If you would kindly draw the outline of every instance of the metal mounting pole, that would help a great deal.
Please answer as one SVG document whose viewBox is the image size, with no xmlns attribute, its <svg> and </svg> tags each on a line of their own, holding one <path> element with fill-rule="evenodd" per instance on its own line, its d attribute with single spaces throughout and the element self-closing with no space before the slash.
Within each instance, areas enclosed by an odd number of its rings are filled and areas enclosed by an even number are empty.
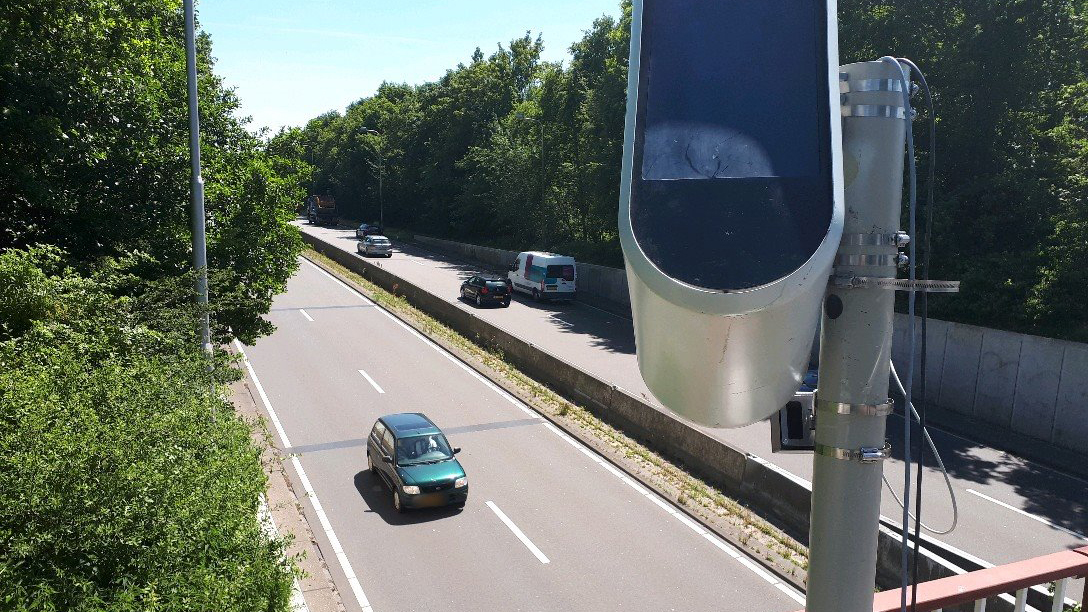
<svg viewBox="0 0 1088 612">
<path fill-rule="evenodd" d="M 875 584 L 882 464 L 889 451 L 885 441 L 886 416 L 891 410 L 888 390 L 895 290 L 875 282 L 860 286 L 830 285 L 823 306 L 817 399 L 807 603 L 808 612 L 871 612 Z M 843 142 L 846 210 L 844 232 L 835 265 L 835 274 L 876 278 L 895 278 L 903 236 L 899 233 L 906 113 L 903 104 L 901 76 L 892 64 L 865 62 L 842 66 Z"/>
<path fill-rule="evenodd" d="M 185 34 L 187 70 L 188 104 L 190 138 L 189 142 L 192 168 L 191 191 L 191 214 L 193 259 L 194 269 L 197 275 L 196 283 L 197 303 L 201 311 L 201 341 L 203 350 L 210 354 L 212 349 L 208 308 L 208 284 L 206 246 L 204 196 L 204 183 L 201 175 L 197 73 L 195 41 L 195 22 L 193 0 L 184 0 Z"/>
</svg>

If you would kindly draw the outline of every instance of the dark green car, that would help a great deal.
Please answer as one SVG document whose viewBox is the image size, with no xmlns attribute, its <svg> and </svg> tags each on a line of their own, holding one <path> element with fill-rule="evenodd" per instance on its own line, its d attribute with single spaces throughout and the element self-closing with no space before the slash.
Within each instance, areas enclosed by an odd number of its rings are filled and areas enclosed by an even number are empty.
<svg viewBox="0 0 1088 612">
<path fill-rule="evenodd" d="M 402 413 L 380 417 L 374 425 L 367 442 L 367 461 L 369 470 L 380 478 L 393 491 L 393 506 L 400 513 L 409 508 L 433 507 L 451 505 L 462 508 L 467 500 L 467 478 L 459 461 L 453 456 L 462 449 L 451 447 L 441 430 L 422 413 Z"/>
</svg>

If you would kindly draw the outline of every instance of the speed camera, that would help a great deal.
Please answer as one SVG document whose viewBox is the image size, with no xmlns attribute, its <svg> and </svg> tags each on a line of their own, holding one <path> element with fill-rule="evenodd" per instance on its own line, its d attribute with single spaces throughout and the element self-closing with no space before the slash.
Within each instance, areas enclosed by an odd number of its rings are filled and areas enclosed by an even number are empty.
<svg viewBox="0 0 1088 612">
<path fill-rule="evenodd" d="M 835 0 L 634 0 L 619 219 L 619 229 L 629 282 L 639 367 L 650 390 L 667 407 L 697 423 L 717 427 L 739 427 L 765 418 L 788 403 L 806 371 L 822 298 L 842 232 L 843 205 Z"/>
</svg>

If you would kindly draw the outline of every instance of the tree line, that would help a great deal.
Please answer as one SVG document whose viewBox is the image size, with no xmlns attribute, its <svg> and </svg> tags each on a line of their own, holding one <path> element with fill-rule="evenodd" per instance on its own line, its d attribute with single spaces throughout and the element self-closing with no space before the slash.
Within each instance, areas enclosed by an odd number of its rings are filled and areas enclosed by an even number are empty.
<svg viewBox="0 0 1088 612">
<path fill-rule="evenodd" d="M 843 0 L 839 2 L 841 62 L 871 60 L 887 54 L 913 58 L 926 73 L 935 96 L 937 129 L 932 277 L 963 280 L 962 293 L 930 300 L 930 314 L 944 319 L 1077 340 L 1088 340 L 1088 274 L 1083 263 L 1088 257 L 1088 144 L 1085 3 L 1081 0 Z M 570 49 L 570 59 L 562 63 L 540 61 L 543 39 L 527 34 L 486 55 L 479 49 L 436 81 L 415 85 L 387 83 L 341 112 L 330 111 L 297 128 L 281 130 L 268 144 L 277 154 L 312 164 L 311 192 L 335 195 L 345 216 L 370 222 L 378 219 L 377 175 L 381 164 L 385 218 L 388 224 L 441 237 L 513 249 L 542 248 L 565 252 L 594 263 L 622 266 L 616 222 L 626 88 L 631 6 L 624 0 L 618 18 L 600 17 Z M 915 125 L 919 167 L 924 169 L 930 155 L 924 109 Z"/>
<path fill-rule="evenodd" d="M 210 362 L 199 347 L 189 230 L 189 165 L 184 24 L 180 0 L 29 0 L 5 4 L 0 14 L 0 572 L 0 610 L 162 610 L 288 610 L 295 565 L 284 557 L 285 540 L 264 535 L 255 514 L 266 479 L 252 425 L 242 420 L 223 396 L 224 386 L 241 375 L 236 363 L 218 349 Z M 249 343 L 273 328 L 263 316 L 296 268 L 302 240 L 290 223 L 308 168 L 302 161 L 277 156 L 237 118 L 238 100 L 213 72 L 210 38 L 200 35 L 198 57 L 212 318 L 217 344 L 236 337 Z"/>
</svg>

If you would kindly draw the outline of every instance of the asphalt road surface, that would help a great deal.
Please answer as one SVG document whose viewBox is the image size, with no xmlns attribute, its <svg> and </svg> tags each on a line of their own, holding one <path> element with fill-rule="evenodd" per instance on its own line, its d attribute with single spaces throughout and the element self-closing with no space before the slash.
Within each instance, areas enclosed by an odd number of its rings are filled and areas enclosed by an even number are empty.
<svg viewBox="0 0 1088 612">
<path fill-rule="evenodd" d="M 782 612 L 799 608 L 801 597 L 734 548 L 714 536 L 429 341 L 305 260 L 268 315 L 278 330 L 243 351 L 278 443 L 291 455 L 288 471 L 332 574 L 349 610 L 377 611 L 576 610 L 720 610 Z M 376 418 L 387 413 L 423 411 L 446 432 L 469 476 L 469 500 L 464 510 L 444 509 L 395 513 L 390 492 L 366 471 L 365 440 Z"/>
<path fill-rule="evenodd" d="M 949 470 L 960 509 L 959 525 L 952 534 L 933 537 L 989 563 L 1000 564 L 1088 544 L 1088 483 L 933 427 L 929 428 Z M 466 262 L 398 242 L 392 259 L 374 260 L 386 269 L 597 376 L 660 405 L 645 386 L 638 371 L 631 320 L 579 303 L 536 303 L 517 293 L 511 307 L 481 310 L 458 299 L 459 285 L 464 278 L 482 270 Z M 769 423 L 763 422 L 742 429 L 704 431 L 764 460 L 806 482 L 811 479 L 811 456 L 770 453 Z M 952 519 L 951 503 L 939 470 L 926 469 L 923 479 L 923 521 L 936 529 L 947 529 Z M 354 253 L 355 247 L 354 230 L 301 225 L 303 229 Z M 901 445 L 893 445 L 896 458 L 885 463 L 885 474 L 899 492 L 902 487 Z M 897 521 L 902 511 L 885 486 L 882 501 L 882 514 Z M 902 423 L 900 416 L 889 419 L 889 439 L 900 440 Z"/>
</svg>

